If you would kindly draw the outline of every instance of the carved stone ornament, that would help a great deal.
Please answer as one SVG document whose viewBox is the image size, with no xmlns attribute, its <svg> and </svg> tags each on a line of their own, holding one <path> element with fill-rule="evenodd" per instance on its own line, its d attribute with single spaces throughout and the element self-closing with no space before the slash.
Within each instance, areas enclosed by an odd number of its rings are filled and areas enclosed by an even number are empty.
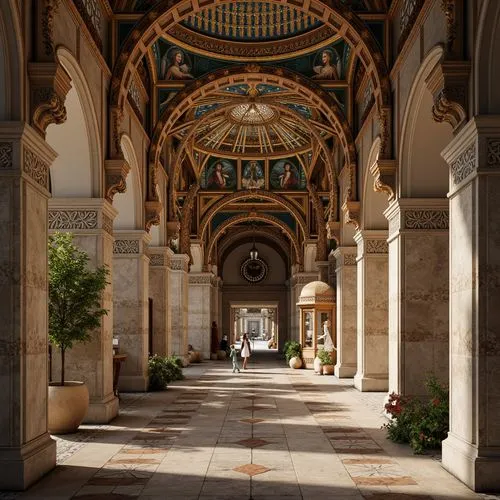
<svg viewBox="0 0 500 500">
<path fill-rule="evenodd" d="M 28 69 L 31 86 L 31 100 L 32 122 L 35 129 L 43 136 L 45 136 L 45 131 L 50 124 L 60 124 L 64 122 L 67 116 L 64 104 L 66 96 L 71 87 L 71 78 L 63 67 L 59 63 L 47 62 L 28 63 Z"/>
<path fill-rule="evenodd" d="M 171 261 L 170 268 L 173 270 L 188 272 L 188 263 L 186 260 L 182 259 L 183 260 L 179 259 L 172 258 Z"/>
<path fill-rule="evenodd" d="M 404 225 L 405 229 L 414 229 L 437 230 L 447 230 L 449 227 L 449 214 L 448 210 L 424 209 L 416 209 L 412 210 L 406 210 L 404 213 Z"/>
<path fill-rule="evenodd" d="M 159 225 L 161 216 L 162 209 L 162 205 L 160 201 L 145 201 L 145 214 L 146 220 L 145 225 L 145 229 L 148 233 L 153 225 Z"/>
<path fill-rule="evenodd" d="M 338 246 L 340 243 L 340 222 L 338 221 L 333 221 L 329 220 L 326 224 L 327 238 L 330 240 L 335 240 Z"/>
<path fill-rule="evenodd" d="M 199 184 L 193 183 L 190 187 L 183 204 L 182 209 L 180 228 L 180 249 L 181 253 L 190 255 L 190 239 L 191 225 L 192 213 L 196 196 L 200 188 Z M 190 257 L 190 263 L 191 261 L 191 255 Z"/>
<path fill-rule="evenodd" d="M 374 177 L 374 191 L 379 192 L 386 192 L 389 201 L 393 201 L 395 198 L 397 165 L 395 160 L 386 160 L 378 159 L 370 168 L 370 172 Z"/>
<path fill-rule="evenodd" d="M 346 199 L 342 206 L 342 210 L 344 214 L 344 220 L 345 224 L 350 224 L 354 225 L 355 229 L 359 231 L 360 225 L 360 201 L 352 201 Z"/>
<path fill-rule="evenodd" d="M 0 169 L 13 169 L 13 147 L 12 143 L 8 142 L 0 142 Z"/>
<path fill-rule="evenodd" d="M 356 254 L 344 254 L 343 262 L 344 266 L 353 266 L 357 264 L 357 258 Z"/>
<path fill-rule="evenodd" d="M 150 254 L 150 266 L 164 266 L 165 264 L 165 260 L 164 255 L 160 254 Z"/>
<path fill-rule="evenodd" d="M 400 52 L 409 36 L 421 10 L 424 4 L 424 0 L 403 0 L 401 5 L 400 18 L 400 36 L 398 44 L 398 52 Z"/>
<path fill-rule="evenodd" d="M 386 240 L 378 239 L 367 239 L 365 242 L 365 254 L 388 254 L 388 244 Z"/>
<path fill-rule="evenodd" d="M 25 147 L 24 152 L 23 171 L 29 176 L 36 182 L 43 187 L 48 190 L 49 166 L 42 160 L 33 152 Z"/>
<path fill-rule="evenodd" d="M 212 283 L 212 275 L 194 275 L 188 274 L 188 281 L 190 285 L 211 285 Z"/>
<path fill-rule="evenodd" d="M 47 56 L 51 56 L 54 52 L 54 18 L 58 10 L 59 6 L 60 0 L 43 0 L 42 25 L 42 34 L 44 49 L 44 51 Z"/>
<path fill-rule="evenodd" d="M 130 169 L 129 164 L 123 159 L 114 159 L 110 160 L 105 160 L 106 199 L 112 203 L 113 198 L 116 193 L 124 193 L 126 190 L 126 179 Z"/>
<path fill-rule="evenodd" d="M 466 61 L 446 60 L 442 59 L 427 78 L 426 83 L 428 88 L 434 97 L 433 116 L 434 120 L 438 122 L 448 122 L 453 128 L 455 132 L 467 122 L 467 100 L 470 69 L 470 62 Z"/>
<path fill-rule="evenodd" d="M 140 250 L 139 240 L 132 240 L 124 239 L 122 240 L 115 240 L 113 247 L 113 254 L 138 254 Z"/>
<path fill-rule="evenodd" d="M 455 185 L 459 184 L 475 171 L 476 167 L 476 147 L 475 143 L 469 146 L 451 165 L 452 178 Z"/>
<path fill-rule="evenodd" d="M 456 37 L 457 32 L 456 21 L 456 13 L 455 9 L 456 7 L 456 0 L 441 0 L 441 7 L 444 13 L 446 20 L 446 30 L 447 34 L 446 41 L 446 49 L 448 53 L 452 53 L 454 44 Z"/>
<path fill-rule="evenodd" d="M 500 168 L 500 138 L 490 138 L 487 142 L 487 152 L 488 156 L 487 159 L 487 164 L 489 168 Z M 1 144 L 0 146 L 0 152 L 1 150 Z M 1 152 L 0 155 L 1 158 Z"/>
<path fill-rule="evenodd" d="M 49 229 L 54 230 L 75 230 L 73 229 L 81 230 L 96 229 L 98 226 L 98 212 L 95 210 L 49 210 L 48 218 L 49 222 Z"/>
<path fill-rule="evenodd" d="M 111 235 L 113 235 L 113 220 L 108 216 L 104 214 L 103 217 L 102 225 L 102 229 Z"/>
</svg>

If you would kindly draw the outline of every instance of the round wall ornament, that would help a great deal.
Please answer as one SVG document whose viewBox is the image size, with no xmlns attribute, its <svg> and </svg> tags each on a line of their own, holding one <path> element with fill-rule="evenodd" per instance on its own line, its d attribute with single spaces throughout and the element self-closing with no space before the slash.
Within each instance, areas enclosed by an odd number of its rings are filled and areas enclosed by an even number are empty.
<svg viewBox="0 0 500 500">
<path fill-rule="evenodd" d="M 257 283 L 263 280 L 267 276 L 268 270 L 268 266 L 265 261 L 260 258 L 255 259 L 247 258 L 242 264 L 240 270 L 242 277 L 247 281 L 251 283 Z"/>
</svg>

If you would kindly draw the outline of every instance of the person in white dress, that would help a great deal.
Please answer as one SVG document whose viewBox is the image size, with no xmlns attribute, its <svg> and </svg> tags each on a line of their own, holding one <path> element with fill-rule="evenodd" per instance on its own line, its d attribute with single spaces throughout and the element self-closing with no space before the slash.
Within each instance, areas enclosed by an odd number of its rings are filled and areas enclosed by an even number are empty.
<svg viewBox="0 0 500 500">
<path fill-rule="evenodd" d="M 241 356 L 243 359 L 243 369 L 247 369 L 248 358 L 250 357 L 251 353 L 251 351 L 250 342 L 246 333 L 243 336 L 241 344 Z"/>
<path fill-rule="evenodd" d="M 329 329 L 331 325 L 330 320 L 326 320 L 323 324 L 323 335 L 319 336 L 318 335 L 318 340 L 323 339 L 324 339 L 324 350 L 329 353 L 333 352 L 336 349 L 332 340 Z"/>
</svg>

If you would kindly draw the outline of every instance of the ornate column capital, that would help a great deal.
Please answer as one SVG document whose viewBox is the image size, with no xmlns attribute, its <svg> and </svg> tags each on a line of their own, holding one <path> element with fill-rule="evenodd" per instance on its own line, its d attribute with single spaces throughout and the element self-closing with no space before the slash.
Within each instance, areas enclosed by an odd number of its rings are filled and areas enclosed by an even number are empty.
<svg viewBox="0 0 500 500">
<path fill-rule="evenodd" d="M 105 171 L 105 179 L 106 199 L 112 203 L 113 198 L 116 193 L 124 193 L 126 190 L 126 179 L 130 169 L 128 162 L 124 159 L 109 159 L 104 161 Z"/>
<path fill-rule="evenodd" d="M 396 193 L 396 182 L 397 164 L 396 160 L 379 159 L 369 168 L 370 172 L 374 177 L 374 191 L 379 192 L 385 192 L 388 196 L 388 200 L 391 201 L 395 199 Z"/>
<path fill-rule="evenodd" d="M 169 221 L 166 223 L 167 243 L 169 245 L 172 241 L 180 239 L 179 238 L 180 232 L 180 222 L 178 221 Z"/>
<path fill-rule="evenodd" d="M 471 64 L 469 61 L 447 60 L 443 57 L 426 79 L 426 84 L 434 99 L 433 114 L 434 120 L 438 122 L 446 121 L 452 125 L 455 134 L 465 124 L 468 116 L 468 89 Z"/>
<path fill-rule="evenodd" d="M 343 246 L 337 248 L 333 253 L 336 260 L 336 270 L 337 272 L 345 266 L 355 266 L 357 263 L 357 254 L 358 250 L 357 246 Z"/>
<path fill-rule="evenodd" d="M 170 267 L 172 271 L 182 271 L 186 273 L 188 273 L 189 269 L 189 256 L 185 254 L 174 254 L 171 256 L 170 263 Z"/>
<path fill-rule="evenodd" d="M 357 244 L 358 253 L 357 254 L 358 259 L 365 257 L 369 254 L 380 255 L 388 254 L 388 244 L 387 240 L 388 234 L 388 230 L 364 230 L 355 232 L 354 239 Z"/>
<path fill-rule="evenodd" d="M 160 224 L 161 214 L 163 207 L 162 202 L 158 201 L 145 201 L 145 228 L 148 233 L 152 226 Z"/>
<path fill-rule="evenodd" d="M 148 252 L 150 260 L 150 267 L 159 267 L 166 268 L 170 267 L 170 258 L 173 253 L 168 247 L 162 246 L 157 247 L 149 247 Z"/>
<path fill-rule="evenodd" d="M 49 200 L 49 231 L 70 231 L 76 234 L 83 234 L 94 233 L 97 231 L 104 231 L 110 235 L 113 235 L 113 221 L 117 215 L 117 211 L 106 199 L 92 198 L 53 198 Z"/>
<path fill-rule="evenodd" d="M 360 225 L 360 201 L 354 201 L 346 199 L 342 205 L 342 210 L 344 214 L 344 224 L 350 224 L 354 225 L 355 229 L 359 231 Z"/>
<path fill-rule="evenodd" d="M 138 257 L 147 255 L 148 251 L 148 246 L 151 240 L 150 235 L 144 231 L 140 230 L 115 230 L 114 233 L 115 239 L 113 247 L 113 251 L 114 257 L 119 256 L 130 257 L 134 256 Z"/>
<path fill-rule="evenodd" d="M 33 126 L 42 137 L 45 137 L 47 127 L 51 124 L 58 124 L 63 123 L 66 119 L 66 109 L 64 105 L 67 94 L 71 87 L 71 78 L 59 62 L 37 62 L 35 63 L 28 63 L 28 72 L 30 84 L 31 121 Z"/>
</svg>

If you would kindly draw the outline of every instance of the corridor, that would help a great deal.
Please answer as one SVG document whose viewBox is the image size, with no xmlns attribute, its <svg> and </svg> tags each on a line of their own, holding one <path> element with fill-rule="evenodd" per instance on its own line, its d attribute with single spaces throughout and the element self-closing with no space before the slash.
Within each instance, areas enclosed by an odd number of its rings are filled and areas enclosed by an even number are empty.
<svg viewBox="0 0 500 500">
<path fill-rule="evenodd" d="M 122 394 L 120 416 L 106 426 L 83 426 L 78 434 L 58 438 L 58 468 L 26 492 L 18 494 L 0 494 L 0 498 L 39 499 L 125 499 L 129 500 L 192 499 L 313 499 L 386 500 L 463 499 L 486 498 L 471 491 L 442 469 L 438 457 L 413 455 L 408 447 L 394 444 L 385 439 L 385 431 L 380 428 L 384 421 L 381 411 L 384 393 L 359 393 L 351 387 L 351 381 L 316 375 L 310 370 L 291 370 L 272 352 L 257 352 L 248 371 L 232 374 L 229 361 L 207 362 L 184 369 L 186 380 L 171 385 L 165 393 Z"/>
</svg>

